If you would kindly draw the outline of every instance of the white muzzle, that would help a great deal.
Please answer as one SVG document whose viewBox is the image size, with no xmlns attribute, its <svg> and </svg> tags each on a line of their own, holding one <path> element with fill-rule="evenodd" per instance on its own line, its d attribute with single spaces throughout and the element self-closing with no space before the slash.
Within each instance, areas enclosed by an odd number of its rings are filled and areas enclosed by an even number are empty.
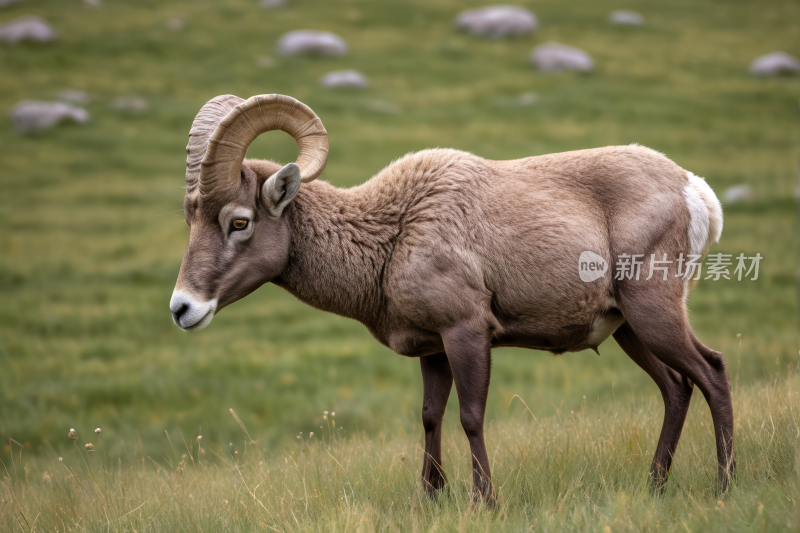
<svg viewBox="0 0 800 533">
<path fill-rule="evenodd" d="M 170 309 L 174 323 L 184 331 L 192 332 L 196 332 L 201 330 L 208 326 L 212 320 L 217 306 L 217 298 L 203 302 L 199 301 L 190 294 L 184 291 L 175 289 L 170 301 Z"/>
</svg>

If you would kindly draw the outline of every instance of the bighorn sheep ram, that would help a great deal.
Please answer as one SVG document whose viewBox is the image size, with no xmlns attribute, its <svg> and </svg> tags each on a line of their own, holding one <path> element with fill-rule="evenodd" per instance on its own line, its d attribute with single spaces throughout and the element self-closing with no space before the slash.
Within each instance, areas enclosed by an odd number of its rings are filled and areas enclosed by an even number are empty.
<svg viewBox="0 0 800 533">
<path fill-rule="evenodd" d="M 208 326 L 216 312 L 271 281 L 312 306 L 362 322 L 377 340 L 403 356 L 420 358 L 424 391 L 422 414 L 425 437 L 423 484 L 431 493 L 447 484 L 441 465 L 441 423 L 453 382 L 457 390 L 461 422 L 471 448 L 475 497 L 495 501 L 483 431 L 492 347 L 515 346 L 560 353 L 595 348 L 610 335 L 659 386 L 665 405 L 664 423 L 651 468 L 654 489 L 663 490 L 696 383 L 710 406 L 715 430 L 720 491 L 725 492 L 734 469 L 732 396 L 723 354 L 704 346 L 690 329 L 685 300 L 693 281 L 679 271 L 681 254 L 705 255 L 722 231 L 722 207 L 707 183 L 653 150 L 636 145 L 608 147 L 495 162 L 453 149 L 426 150 L 400 158 L 361 186 L 343 190 L 316 179 L 324 169 L 328 153 L 327 132 L 311 108 L 286 95 L 259 95 L 246 100 L 225 94 L 206 103 L 193 122 L 188 147 L 184 212 L 191 231 L 170 305 L 174 322 L 185 331 L 198 331 Z M 588 282 L 579 278 L 578 263 L 583 252 L 592 252 L 611 265 L 620 254 L 644 254 L 644 270 L 665 255 L 674 261 L 651 279 L 602 275 Z M 271 161 L 244 159 L 249 145 L 259 134 L 279 129 L 295 137 L 300 149 L 297 162 L 282 166 Z"/>
</svg>

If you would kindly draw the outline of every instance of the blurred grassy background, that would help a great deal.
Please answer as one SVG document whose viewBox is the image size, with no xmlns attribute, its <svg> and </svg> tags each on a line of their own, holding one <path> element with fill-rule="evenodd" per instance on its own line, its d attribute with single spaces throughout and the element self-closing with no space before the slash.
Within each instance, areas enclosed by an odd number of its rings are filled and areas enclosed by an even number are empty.
<svg viewBox="0 0 800 533">
<path fill-rule="evenodd" d="M 361 183 L 398 156 L 427 147 L 455 147 L 497 160 L 634 141 L 652 147 L 707 180 L 719 195 L 730 185 L 748 183 L 756 199 L 727 207 L 722 241 L 711 252 L 763 254 L 759 281 L 701 281 L 690 302 L 694 326 L 704 343 L 727 354 L 732 378 L 744 383 L 763 379 L 797 359 L 796 303 L 791 240 L 799 135 L 797 124 L 800 77 L 753 79 L 746 71 L 754 57 L 776 50 L 800 53 L 800 4 L 794 2 L 597 0 L 565 3 L 552 0 L 519 1 L 538 15 L 542 27 L 533 37 L 489 41 L 452 31 L 456 13 L 484 2 L 445 0 L 367 1 L 291 0 L 288 9 L 261 11 L 255 1 L 105 1 L 100 9 L 88 9 L 76 0 L 26 0 L 0 12 L 0 24 L 27 13 L 44 16 L 60 34 L 57 43 L 0 46 L 0 109 L 8 110 L 21 99 L 54 100 L 57 92 L 70 87 L 90 93 L 92 122 L 25 136 L 15 134 L 5 113 L 0 120 L 0 436 L 28 443 L 34 452 L 68 445 L 67 430 L 103 427 L 106 445 L 130 449 L 137 432 L 145 452 L 162 446 L 164 429 L 194 437 L 202 424 L 204 442 L 226 444 L 241 432 L 226 411 L 233 406 L 261 443 L 285 445 L 299 432 L 319 427 L 323 410 L 336 410 L 340 425 L 369 432 L 420 432 L 421 381 L 417 363 L 380 346 L 360 324 L 310 309 L 272 285 L 226 309 L 200 334 L 186 334 L 173 325 L 167 307 L 189 231 L 182 218 L 184 150 L 191 121 L 204 102 L 219 94 L 285 93 L 304 101 L 318 113 L 330 134 L 331 155 L 323 178 L 343 187 Z M 656 386 L 609 340 L 599 351 L 552 357 L 544 353 L 507 349 L 495 350 L 487 419 L 508 417 L 510 397 L 519 393 L 537 416 L 578 408 L 584 400 L 637 402 L 659 396 Z M 286 31 L 305 28 L 330 30 L 347 40 L 351 53 L 341 58 L 281 58 L 275 54 L 275 42 Z M 597 62 L 594 74 L 539 75 L 526 61 L 533 45 L 553 40 L 585 49 Z M 289 162 L 297 155 L 291 138 L 273 131 L 255 142 L 248 155 Z M 355 67 L 371 79 L 368 90 L 329 90 L 317 85 L 322 73 Z M 107 109 L 118 95 L 140 95 L 151 103 L 148 112 L 135 117 Z M 609 11 L 619 8 L 637 9 L 648 19 L 644 27 L 614 27 L 606 22 Z M 167 20 L 185 16 L 183 29 L 169 30 Z M 534 105 L 517 104 L 525 92 L 539 95 Z M 446 419 L 457 431 L 457 411 L 452 404 Z M 273 67 L 259 66 L 261 56 L 273 57 Z M 744 335 L 738 355 L 736 333 Z"/>
</svg>

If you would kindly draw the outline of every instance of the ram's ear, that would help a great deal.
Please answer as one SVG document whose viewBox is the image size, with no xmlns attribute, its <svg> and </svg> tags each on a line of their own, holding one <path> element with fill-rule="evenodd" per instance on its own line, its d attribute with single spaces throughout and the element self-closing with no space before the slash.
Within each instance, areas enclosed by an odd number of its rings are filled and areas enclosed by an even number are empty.
<svg viewBox="0 0 800 533">
<path fill-rule="evenodd" d="M 290 203 L 297 193 L 301 184 L 301 168 L 295 163 L 290 163 L 282 168 L 266 180 L 262 187 L 262 199 L 270 215 L 276 218 L 280 216 L 284 208 Z"/>
</svg>

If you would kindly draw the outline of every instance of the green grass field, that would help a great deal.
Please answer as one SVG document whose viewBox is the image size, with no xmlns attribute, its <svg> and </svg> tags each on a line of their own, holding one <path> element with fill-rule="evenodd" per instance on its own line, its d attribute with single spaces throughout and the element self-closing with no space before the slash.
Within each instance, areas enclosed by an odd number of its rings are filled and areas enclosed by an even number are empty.
<svg viewBox="0 0 800 533">
<path fill-rule="evenodd" d="M 17 515 L 16 504 L 29 522 L 58 498 L 73 498 L 92 520 L 75 523 L 80 513 L 64 507 L 65 527 L 91 531 L 141 504 L 159 481 L 147 457 L 174 473 L 182 451 L 173 456 L 165 430 L 175 446 L 194 442 L 202 425 L 203 465 L 193 472 L 204 499 L 218 493 L 214 451 L 226 457 L 229 442 L 242 443 L 241 430 L 227 412 L 235 408 L 275 473 L 288 454 L 299 454 L 296 435 L 320 430 L 323 410 L 333 411 L 346 439 L 311 446 L 307 463 L 334 470 L 326 450 L 336 457 L 349 456 L 362 476 L 404 452 L 403 473 L 298 501 L 298 478 L 264 477 L 271 484 L 268 507 L 274 515 L 282 497 L 287 503 L 280 521 L 245 515 L 218 523 L 220 500 L 203 499 L 183 491 L 181 509 L 203 509 L 184 521 L 112 522 L 109 529 L 760 529 L 760 501 L 771 518 L 764 527 L 779 530 L 800 525 L 794 473 L 798 401 L 786 388 L 788 365 L 798 365 L 793 192 L 798 168 L 800 76 L 752 79 L 747 70 L 750 60 L 775 49 L 800 54 L 800 4 L 788 1 L 565 2 L 555 0 L 517 2 L 534 10 L 542 26 L 533 37 L 488 41 L 452 31 L 452 19 L 477 0 L 292 0 L 290 8 L 263 12 L 254 0 L 171 2 L 105 0 L 101 9 L 87 9 L 77 0 L 26 0 L 0 11 L 0 24 L 29 13 L 44 16 L 59 33 L 59 42 L 0 46 L 0 109 L 8 110 L 21 99 L 53 100 L 59 90 L 76 87 L 94 98 L 86 107 L 93 119 L 84 126 L 66 124 L 41 134 L 15 135 L 6 111 L 0 117 L 0 527 L 10 531 L 34 529 Z M 689 302 L 694 327 L 707 346 L 726 352 L 736 401 L 749 414 L 736 421 L 745 457 L 765 457 L 764 412 L 748 408 L 772 394 L 781 397 L 795 412 L 773 421 L 783 452 L 740 478 L 729 503 L 719 507 L 713 491 L 713 451 L 706 404 L 698 392 L 687 423 L 667 498 L 650 499 L 643 487 L 661 416 L 660 394 L 651 380 L 610 340 L 599 351 L 555 356 L 513 349 L 495 350 L 487 422 L 504 463 L 495 470 L 495 483 L 518 488 L 504 491 L 502 512 L 472 515 L 458 511 L 465 500 L 466 441 L 459 426 L 455 394 L 446 417 L 446 439 L 454 451 L 444 464 L 454 482 L 454 499 L 440 508 L 416 501 L 413 488 L 419 466 L 421 380 L 417 364 L 377 344 L 360 324 L 310 309 L 273 285 L 224 310 L 201 334 L 186 334 L 173 325 L 167 307 L 189 232 L 181 212 L 187 131 L 196 112 L 211 97 L 229 92 L 244 97 L 262 93 L 288 93 L 313 107 L 329 130 L 331 154 L 323 179 L 345 187 L 365 180 L 403 153 L 436 146 L 464 149 L 495 160 L 637 141 L 704 177 L 720 196 L 728 186 L 749 183 L 752 202 L 725 205 L 725 232 L 713 252 L 764 256 L 758 281 L 700 281 Z M 559 469 L 552 455 L 511 453 L 524 441 L 545 451 L 545 435 L 565 451 L 576 445 L 567 413 L 621 413 L 610 426 L 587 424 L 591 443 L 638 426 L 638 446 L 633 464 L 604 474 L 597 465 L 627 465 L 621 443 Z M 106 458 L 124 485 L 139 487 L 113 501 L 107 493 L 99 502 L 81 473 L 84 490 L 72 485 L 55 458 L 63 456 L 70 469 L 83 465 L 66 433 L 78 429 L 82 446 L 95 427 L 102 427 Z M 275 41 L 286 31 L 305 28 L 331 30 L 346 38 L 351 52 L 343 58 L 278 58 Z M 557 40 L 587 50 L 597 62 L 594 74 L 539 75 L 526 57 L 536 44 Z M 254 157 L 293 161 L 297 152 L 294 141 L 278 131 L 262 136 L 248 153 Z M 369 90 L 323 90 L 317 79 L 332 70 L 355 68 L 371 79 Z M 648 19 L 644 27 L 615 27 L 605 21 L 613 8 L 637 8 Z M 108 109 L 114 96 L 142 95 L 151 105 L 137 117 Z M 51 495 L 41 480 L 45 469 L 62 488 Z M 516 394 L 548 430 L 539 435 Z M 781 475 L 753 474 L 765 464 L 775 464 Z M 185 27 L 173 32 L 166 21 L 185 16 Z M 536 93 L 536 103 L 519 105 L 520 94 Z M 235 475 L 218 483 L 239 491 Z M 125 469 L 143 465 L 152 470 L 122 475 Z M 560 477 L 559 488 L 536 476 Z M 54 521 L 34 524 L 53 531 Z"/>
<path fill-rule="evenodd" d="M 800 484 L 800 448 L 795 446 L 800 418 L 799 409 L 797 374 L 735 390 L 738 477 L 730 494 L 720 500 L 708 490 L 717 482 L 709 410 L 695 404 L 665 496 L 654 498 L 649 489 L 647 472 L 661 421 L 661 408 L 656 402 L 598 405 L 587 402 L 570 413 L 534 419 L 526 412 L 490 425 L 486 434 L 499 500 L 495 510 L 472 507 L 470 456 L 465 439 L 451 430 L 443 441 L 443 460 L 451 485 L 434 501 L 421 492 L 418 480 L 422 453 L 417 436 L 393 436 L 391 426 L 375 437 L 342 429 L 330 416 L 312 437 L 307 432 L 278 448 L 250 442 L 242 432 L 227 447 L 209 446 L 202 440 L 161 437 L 158 443 L 136 441 L 130 455 L 121 460 L 106 453 L 104 440 L 93 434 L 94 451 L 86 452 L 76 445 L 90 438 L 81 434 L 73 449 L 64 450 L 64 457 L 25 462 L 13 454 L 0 487 L 1 510 L 0 526 L 9 531 L 360 531 L 753 531 L 796 531 L 800 515 L 797 503 Z M 158 456 L 143 456 L 139 447 L 160 448 Z"/>
</svg>

